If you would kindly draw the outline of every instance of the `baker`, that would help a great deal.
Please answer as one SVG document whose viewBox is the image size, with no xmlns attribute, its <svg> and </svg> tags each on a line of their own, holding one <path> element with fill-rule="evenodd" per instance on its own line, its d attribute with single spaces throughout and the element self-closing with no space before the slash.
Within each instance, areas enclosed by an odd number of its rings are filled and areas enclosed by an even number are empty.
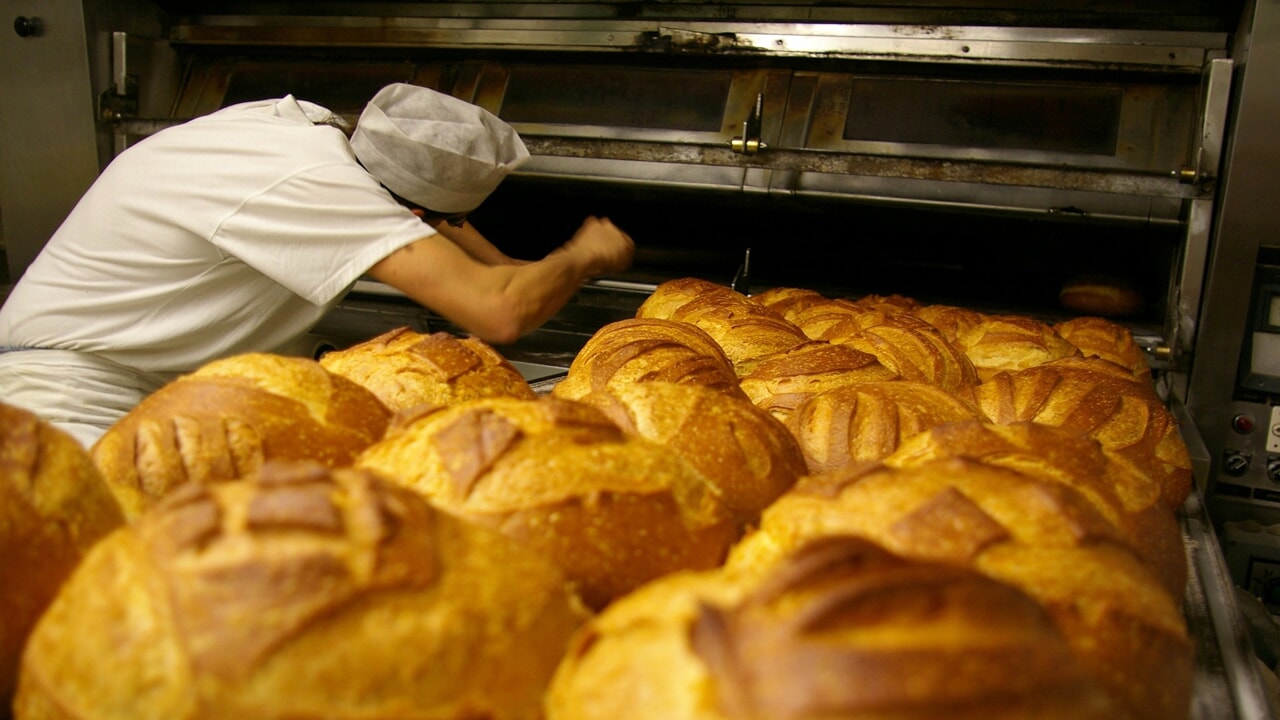
<svg viewBox="0 0 1280 720">
<path fill-rule="evenodd" d="M 117 156 L 88 190 L 17 283 L 0 311 L 0 398 L 46 418 L 89 446 L 114 422 L 159 386 L 212 360 L 245 352 L 288 352 L 365 275 L 389 285 L 477 337 L 495 344 L 510 343 L 552 317 L 589 277 L 626 270 L 635 252 L 632 238 L 605 218 L 588 217 L 566 243 L 537 261 L 514 260 L 486 239 L 466 218 L 530 154 L 513 128 L 480 107 L 423 87 L 395 83 L 377 92 L 352 128 L 328 108 L 291 97 L 237 104 L 156 133 Z"/>
</svg>

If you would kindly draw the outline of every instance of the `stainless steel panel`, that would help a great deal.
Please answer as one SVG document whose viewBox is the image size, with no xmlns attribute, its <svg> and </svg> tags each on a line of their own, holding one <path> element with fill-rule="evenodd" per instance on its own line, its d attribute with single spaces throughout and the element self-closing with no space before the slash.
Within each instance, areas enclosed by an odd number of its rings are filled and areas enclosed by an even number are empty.
<svg viewBox="0 0 1280 720">
<path fill-rule="evenodd" d="M 3 241 L 11 280 L 23 272 L 99 172 L 99 154 L 96 136 L 94 94 L 91 87 L 85 20 L 80 3 L 45 0 L 16 0 L 4 4 L 5 15 L 0 20 L 0 121 L 0 218 L 3 222 Z M 32 36 L 20 37 L 12 26 L 17 17 L 37 18 L 41 30 Z"/>
<path fill-rule="evenodd" d="M 1280 213 L 1275 196 L 1280 184 L 1280 140 L 1275 131 L 1276 118 L 1280 118 L 1280 3 L 1268 0 L 1257 3 L 1251 15 L 1246 16 L 1238 52 L 1233 105 L 1210 249 L 1200 306 L 1193 361 L 1187 385 L 1187 405 L 1211 452 L 1214 465 L 1205 499 L 1216 522 L 1248 512 L 1249 502 L 1228 494 L 1226 486 L 1280 490 L 1267 472 L 1268 456 L 1265 449 L 1270 405 L 1280 402 L 1276 396 L 1243 397 L 1238 390 L 1237 369 L 1248 330 L 1252 285 L 1261 247 L 1280 247 Z M 1232 422 L 1242 412 L 1256 419 L 1255 425 L 1247 429 Z M 1258 512 L 1276 513 L 1280 503 L 1252 502 Z M 1225 483 L 1221 494 L 1214 486 Z"/>
</svg>

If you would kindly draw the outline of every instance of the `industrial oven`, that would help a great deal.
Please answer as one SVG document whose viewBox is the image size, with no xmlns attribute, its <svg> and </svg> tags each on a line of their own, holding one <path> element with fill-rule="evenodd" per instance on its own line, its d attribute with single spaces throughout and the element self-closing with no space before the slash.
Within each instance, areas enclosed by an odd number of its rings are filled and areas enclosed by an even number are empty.
<svg viewBox="0 0 1280 720">
<path fill-rule="evenodd" d="M 1233 587 L 1239 585 L 1280 614 L 1280 211 L 1280 146 L 1270 126 L 1280 115 L 1280 5 L 1273 0 L 1078 3 L 957 0 L 876 3 L 773 0 L 582 2 L 223 2 L 213 0 L 8 2 L 0 84 L 0 212 L 9 280 L 16 279 L 79 195 L 114 154 L 149 133 L 235 102 L 293 93 L 355 119 L 374 90 L 389 82 L 419 83 L 479 104 L 516 126 L 533 155 L 470 219 L 511 256 L 538 257 L 568 238 L 586 214 L 608 216 L 635 238 L 639 249 L 631 272 L 592 282 L 547 326 L 503 351 L 535 382 L 559 375 L 593 331 L 633 312 L 663 280 L 694 275 L 748 290 L 779 286 L 809 287 L 836 296 L 887 294 L 1055 320 L 1079 314 L 1059 301 L 1062 288 L 1083 278 L 1126 289 L 1140 302 L 1120 317 L 1147 350 L 1161 392 L 1180 419 L 1196 465 L 1197 491 L 1182 513 L 1194 581 L 1185 603 L 1201 648 L 1195 717 L 1268 717 L 1269 712 Z M 318 329 L 308 352 L 355 342 L 396 326 L 448 330 L 444 322 L 377 283 L 363 281 Z"/>
</svg>

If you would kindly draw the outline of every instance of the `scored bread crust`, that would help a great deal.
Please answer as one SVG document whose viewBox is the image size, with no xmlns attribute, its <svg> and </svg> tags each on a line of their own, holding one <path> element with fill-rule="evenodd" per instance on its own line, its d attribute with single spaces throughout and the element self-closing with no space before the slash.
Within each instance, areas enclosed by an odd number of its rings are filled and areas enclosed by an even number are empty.
<svg viewBox="0 0 1280 720">
<path fill-rule="evenodd" d="M 852 384 L 815 394 L 802 402 L 787 416 L 786 425 L 798 442 L 810 473 L 829 471 L 859 463 L 880 460 L 892 453 L 907 438 L 942 423 L 985 419 L 977 407 L 966 399 L 928 383 L 893 380 Z"/>
<path fill-rule="evenodd" d="M 327 353 L 320 358 L 320 366 L 367 388 L 393 412 L 406 410 L 421 404 L 450 405 L 474 397 L 505 396 L 532 399 L 536 393 L 513 364 L 484 341 L 474 337 L 458 337 L 446 332 L 423 333 L 402 326 L 348 348 Z"/>
<path fill-rule="evenodd" d="M 1181 597 L 1187 584 L 1187 560 L 1182 535 L 1176 519 L 1164 504 L 1161 486 L 1151 478 L 1136 473 L 1100 443 L 1077 431 L 1031 422 L 998 425 L 980 420 L 937 425 L 907 439 L 883 463 L 891 467 L 913 467 L 946 457 L 962 457 L 1014 470 L 1042 480 L 1064 484 L 1083 494 L 1100 513 L 1119 530 L 1131 550 L 1146 560 L 1172 595 Z"/>
<path fill-rule="evenodd" d="M 595 610 L 653 578 L 677 570 L 710 568 L 721 563 L 739 528 L 719 489 L 677 451 L 641 437 L 627 435 L 595 406 L 548 396 L 531 401 L 487 397 L 399 420 L 384 439 L 362 453 L 355 466 L 370 469 L 421 493 L 451 513 L 494 527 L 560 563 L 588 606 Z"/>
<path fill-rule="evenodd" d="M 741 294 L 707 293 L 694 298 L 672 312 L 671 319 L 690 323 L 706 331 L 720 346 L 739 377 L 749 373 L 762 358 L 803 344 L 811 340 L 800 328 L 777 313 Z"/>
<path fill-rule="evenodd" d="M 460 521 L 434 509 L 416 495 L 363 471 L 328 469 L 313 463 L 270 464 L 252 478 L 207 486 L 185 485 L 127 528 L 96 546 L 42 619 L 26 655 L 16 709 L 19 717 L 130 720 L 134 718 L 266 718 L 473 717 L 536 720 L 538 701 L 570 637 L 587 617 L 565 589 L 563 576 L 552 563 L 491 530 Z"/>
<path fill-rule="evenodd" d="M 72 436 L 23 408 L 0 402 L 0 558 L 0 686 L 0 703 L 9 708 L 18 677 L 21 654 L 30 632 L 61 586 L 93 545 L 126 522 L 123 513 L 85 449 Z"/>
<path fill-rule="evenodd" d="M 1018 588 L 1044 605 L 1083 666 L 1131 717 L 1155 720 L 1184 720 L 1189 714 L 1194 651 L 1181 610 L 1181 598 L 1169 592 L 1143 560 L 1124 544 L 1119 531 L 1075 489 L 1008 469 L 960 457 L 939 459 L 903 469 L 871 464 L 806 478 L 764 512 L 759 528 L 735 546 L 726 563 L 727 568 L 767 568 L 786 552 L 814 538 L 849 533 L 872 540 L 892 552 L 911 558 L 960 564 Z"/>
<path fill-rule="evenodd" d="M 347 464 L 362 450 L 383 435 L 391 413 L 369 390 L 324 368 L 309 358 L 252 353 L 215 361 L 156 390 L 107 430 L 91 449 L 92 458 L 130 518 L 135 517 L 175 487 L 189 482 L 206 483 L 237 478 L 252 473 L 268 460 L 313 460 L 334 468 Z"/>
<path fill-rule="evenodd" d="M 749 399 L 757 406 L 783 421 L 805 400 L 824 391 L 848 385 L 897 379 L 897 374 L 883 365 L 875 356 L 845 345 L 834 344 L 823 341 L 814 341 L 761 359 L 751 372 L 739 379 L 739 386 Z"/>
<path fill-rule="evenodd" d="M 991 421 L 1001 424 L 1030 421 L 1077 430 L 1096 440 L 1136 472 L 1146 475 L 1160 484 L 1166 506 L 1172 511 L 1180 508 L 1191 492 L 1192 474 L 1190 455 L 1176 420 L 1148 382 L 1139 381 L 1114 364 L 1095 359 L 1069 359 L 1013 372 L 1001 372 L 975 390 L 975 397 L 979 406 Z M 1099 362 L 1110 370 L 1098 369 Z"/>
<path fill-rule="evenodd" d="M 1086 316 L 1069 319 L 1052 325 L 1058 334 L 1081 350 L 1085 357 L 1095 356 L 1119 365 L 1144 378 L 1150 378 L 1151 368 L 1144 350 L 1135 341 L 1132 331 L 1128 327 L 1104 318 Z"/>
<path fill-rule="evenodd" d="M 878 316 L 874 324 L 864 326 L 860 323 L 833 326 L 824 339 L 830 342 L 849 346 L 875 356 L 883 365 L 896 373 L 903 380 L 932 383 L 953 393 L 978 385 L 979 377 L 973 363 L 963 351 L 945 339 L 939 331 L 921 320 L 900 313 L 887 316 Z"/>
<path fill-rule="evenodd" d="M 737 374 L 721 347 L 706 331 L 689 323 L 657 318 L 629 318 L 607 324 L 592 335 L 576 355 L 565 376 L 552 390 L 552 394 L 561 399 L 578 400 L 591 393 L 642 382 L 656 381 L 704 385 L 730 395 L 741 395 Z"/>
<path fill-rule="evenodd" d="M 1014 371 L 1081 354 L 1079 349 L 1057 334 L 1051 325 L 1031 317 L 1016 315 L 988 315 L 982 322 L 958 332 L 955 344 L 972 362 L 980 379 L 984 382 L 1001 371 Z"/>
<path fill-rule="evenodd" d="M 797 442 L 785 425 L 746 399 L 721 393 L 705 386 L 658 382 L 649 382 L 617 387 L 610 392 L 591 393 L 582 400 L 599 409 L 627 433 L 634 434 L 674 450 L 696 468 L 718 489 L 722 503 L 743 529 L 756 521 L 760 512 L 794 484 L 806 471 L 805 459 Z"/>
<path fill-rule="evenodd" d="M 964 720 L 1095 719 L 1118 717 L 1118 708 L 1085 671 L 1044 609 L 1020 591 L 966 568 L 898 557 L 864 539 L 833 535 L 804 544 L 759 573 L 687 573 L 660 579 L 607 608 L 583 628 L 558 670 L 547 695 L 548 720 L 699 718 L 703 720 L 818 720 L 822 718 L 923 720 L 942 717 Z"/>
</svg>

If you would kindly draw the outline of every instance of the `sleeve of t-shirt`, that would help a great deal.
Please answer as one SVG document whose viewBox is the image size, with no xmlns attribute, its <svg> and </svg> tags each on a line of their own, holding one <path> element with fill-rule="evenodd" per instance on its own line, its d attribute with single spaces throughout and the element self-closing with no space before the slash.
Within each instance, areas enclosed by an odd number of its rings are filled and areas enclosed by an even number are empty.
<svg viewBox="0 0 1280 720">
<path fill-rule="evenodd" d="M 373 265 L 397 249 L 436 232 L 398 203 L 362 169 L 348 164 L 325 164 L 297 173 L 254 195 L 220 224 L 210 241 L 222 251 L 247 264 L 316 305 L 325 305 L 340 295 Z"/>
</svg>

